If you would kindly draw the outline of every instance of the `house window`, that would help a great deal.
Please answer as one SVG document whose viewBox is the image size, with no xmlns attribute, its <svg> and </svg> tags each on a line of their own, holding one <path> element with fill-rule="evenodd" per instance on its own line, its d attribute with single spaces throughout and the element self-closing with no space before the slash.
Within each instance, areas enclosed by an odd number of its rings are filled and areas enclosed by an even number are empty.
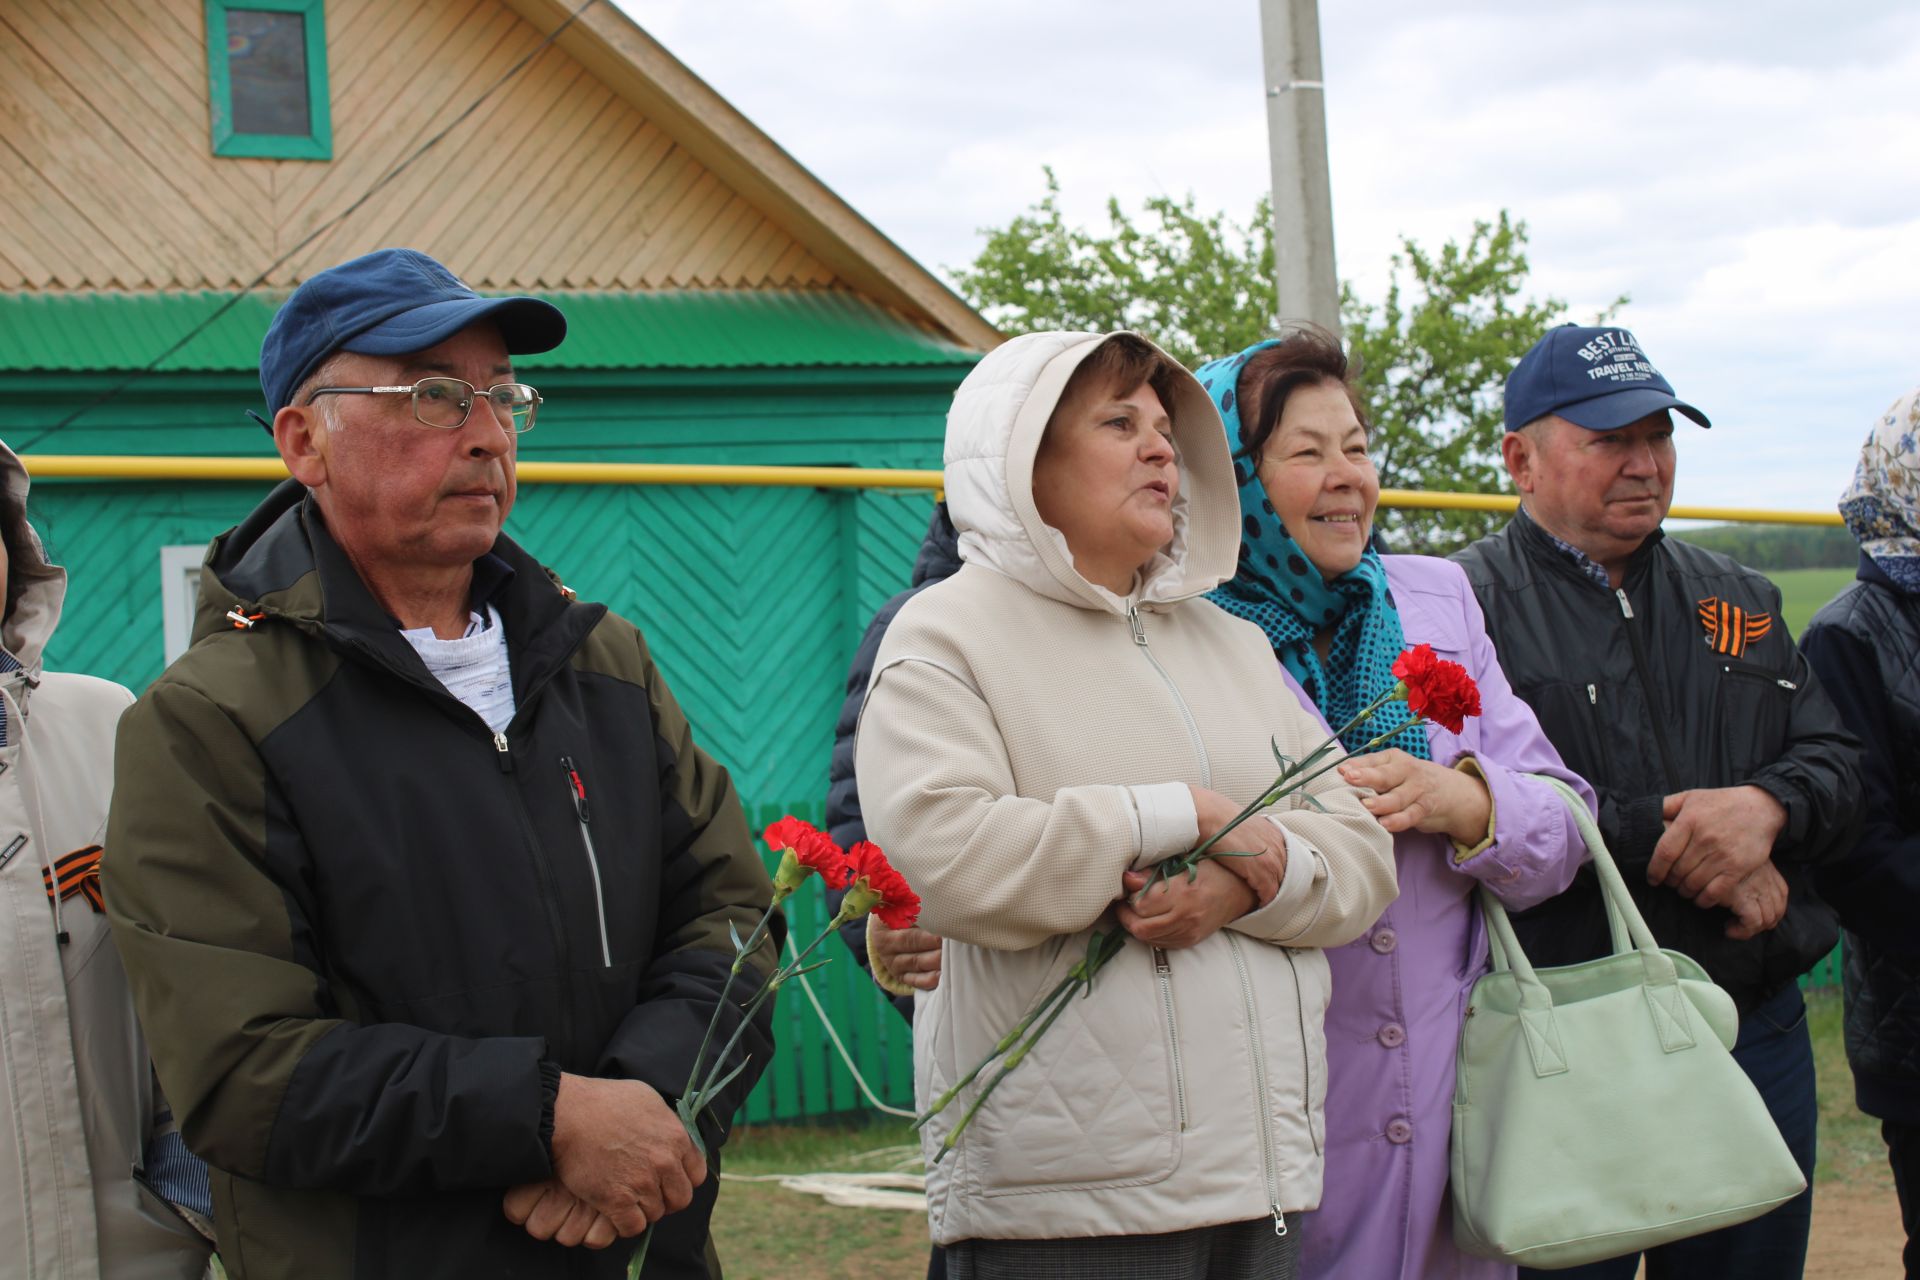
<svg viewBox="0 0 1920 1280">
<path fill-rule="evenodd" d="M 159 549 L 162 596 L 162 630 L 165 662 L 169 665 L 189 648 L 198 602 L 198 590 L 200 571 L 207 549 L 205 544 L 163 546 Z"/>
<path fill-rule="evenodd" d="M 214 155 L 324 160 L 331 159 L 331 133 L 327 85 L 325 17 L 322 0 L 206 0 L 212 144 Z"/>
</svg>

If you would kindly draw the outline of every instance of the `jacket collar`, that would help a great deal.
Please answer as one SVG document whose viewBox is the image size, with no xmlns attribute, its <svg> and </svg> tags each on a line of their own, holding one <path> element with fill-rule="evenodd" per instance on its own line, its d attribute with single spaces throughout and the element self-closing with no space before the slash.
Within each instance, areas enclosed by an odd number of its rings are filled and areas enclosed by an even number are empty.
<svg viewBox="0 0 1920 1280">
<path fill-rule="evenodd" d="M 291 479 L 279 485 L 243 523 L 214 540 L 202 569 L 201 597 L 194 630 L 195 642 L 214 632 L 266 623 L 292 625 L 321 639 L 343 654 L 384 668 L 434 692 L 445 693 L 366 586 L 305 489 Z M 502 618 L 517 697 L 566 659 L 606 612 L 605 605 L 574 603 L 552 575 L 503 533 L 476 567 L 476 590 L 487 590 Z"/>
<path fill-rule="evenodd" d="M 1516 510 L 1515 517 L 1509 526 L 1517 543 L 1532 560 L 1543 563 L 1591 588 L 1611 591 L 1611 587 L 1602 588 L 1530 514 L 1523 505 Z M 1647 565 L 1657 555 L 1666 536 L 1663 528 L 1656 528 L 1629 557 L 1622 584 L 1629 592 L 1636 585 Z"/>
</svg>

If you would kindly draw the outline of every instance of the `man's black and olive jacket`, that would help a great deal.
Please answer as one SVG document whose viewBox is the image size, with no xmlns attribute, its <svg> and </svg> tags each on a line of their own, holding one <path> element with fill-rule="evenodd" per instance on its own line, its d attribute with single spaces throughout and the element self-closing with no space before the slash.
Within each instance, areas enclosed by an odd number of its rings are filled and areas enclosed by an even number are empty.
<svg viewBox="0 0 1920 1280">
<path fill-rule="evenodd" d="M 701 751 L 635 627 L 598 605 L 579 603 L 508 538 L 496 542 L 492 601 L 505 623 L 517 713 L 501 736 L 443 689 L 373 599 L 302 491 L 290 481 L 209 549 L 193 645 L 120 722 L 105 895 L 162 1085 L 191 1147 L 211 1164 L 220 1255 L 234 1278 L 622 1276 L 627 1247 L 597 1253 L 535 1242 L 501 1215 L 503 1189 L 549 1176 L 552 1094 L 560 1072 L 643 1080 L 671 1099 L 681 1094 L 731 960 L 730 924 L 746 936 L 771 895 L 727 771 Z M 703 1276 L 714 1175 L 689 1210 L 664 1219 L 651 1247 L 648 1276 Z M 713 1105 L 721 1122 L 732 1115 L 773 1052 L 768 1018 L 742 1038 L 751 1065 Z"/>
<path fill-rule="evenodd" d="M 1589 579 L 1524 511 L 1504 529 L 1456 554 L 1482 606 L 1503 669 L 1567 764 L 1591 782 L 1600 800 L 1599 827 L 1656 939 L 1696 959 L 1745 1012 L 1817 963 L 1838 940 L 1834 913 L 1811 892 L 1812 868 L 1847 851 L 1857 830 L 1860 801 L 1857 746 L 1793 642 L 1781 617 L 1779 591 L 1764 577 L 1724 556 L 1654 533 L 1632 557 L 1618 592 Z M 1670 887 L 1647 885 L 1645 872 L 1663 831 L 1662 800 L 1677 791 L 1754 784 L 1783 804 L 1788 816 L 1771 855 L 1790 890 L 1786 916 L 1776 928 L 1745 941 L 1727 938 L 1728 910 L 1698 908 Z M 1516 929 L 1534 964 L 1567 964 L 1601 955 L 1610 950 L 1603 903 L 1591 871 L 1583 871 L 1569 891 L 1515 918 Z"/>
</svg>

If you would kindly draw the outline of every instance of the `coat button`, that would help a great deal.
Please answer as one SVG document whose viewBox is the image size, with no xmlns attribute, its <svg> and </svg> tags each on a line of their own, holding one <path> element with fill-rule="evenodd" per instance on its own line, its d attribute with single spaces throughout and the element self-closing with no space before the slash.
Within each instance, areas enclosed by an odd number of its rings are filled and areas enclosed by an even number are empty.
<svg viewBox="0 0 1920 1280">
<path fill-rule="evenodd" d="M 1412 1126 L 1406 1119 L 1398 1117 L 1389 1122 L 1386 1128 L 1386 1135 L 1389 1141 L 1397 1145 L 1403 1145 L 1409 1142 L 1412 1136 Z"/>
<path fill-rule="evenodd" d="M 1391 928 L 1382 928 L 1375 931 L 1371 936 L 1370 942 L 1373 950 L 1378 954 L 1385 955 L 1394 951 L 1397 945 L 1397 932 Z"/>
<path fill-rule="evenodd" d="M 1406 1033 L 1404 1027 L 1397 1023 L 1388 1023 L 1381 1027 L 1377 1034 L 1378 1043 L 1389 1049 L 1396 1049 L 1406 1042 Z"/>
</svg>

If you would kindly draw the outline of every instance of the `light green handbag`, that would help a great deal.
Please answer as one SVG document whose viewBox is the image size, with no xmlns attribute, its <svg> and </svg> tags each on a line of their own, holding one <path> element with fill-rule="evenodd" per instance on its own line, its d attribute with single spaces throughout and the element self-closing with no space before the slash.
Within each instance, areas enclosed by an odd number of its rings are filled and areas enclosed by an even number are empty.
<svg viewBox="0 0 1920 1280">
<path fill-rule="evenodd" d="M 1753 1219 L 1803 1191 L 1806 1182 L 1753 1085 L 1730 1055 L 1739 1022 L 1734 1003 L 1692 959 L 1656 945 L 1581 798 L 1558 779 L 1541 778 L 1562 793 L 1585 839 L 1607 905 L 1614 955 L 1584 963 L 1536 970 L 1528 962 L 1503 908 L 1483 887 L 1479 893 L 1494 965 L 1472 988 L 1459 1048 L 1452 1121 L 1451 1180 L 1456 1245 L 1468 1253 L 1551 1270 L 1622 1255 Z"/>
</svg>

